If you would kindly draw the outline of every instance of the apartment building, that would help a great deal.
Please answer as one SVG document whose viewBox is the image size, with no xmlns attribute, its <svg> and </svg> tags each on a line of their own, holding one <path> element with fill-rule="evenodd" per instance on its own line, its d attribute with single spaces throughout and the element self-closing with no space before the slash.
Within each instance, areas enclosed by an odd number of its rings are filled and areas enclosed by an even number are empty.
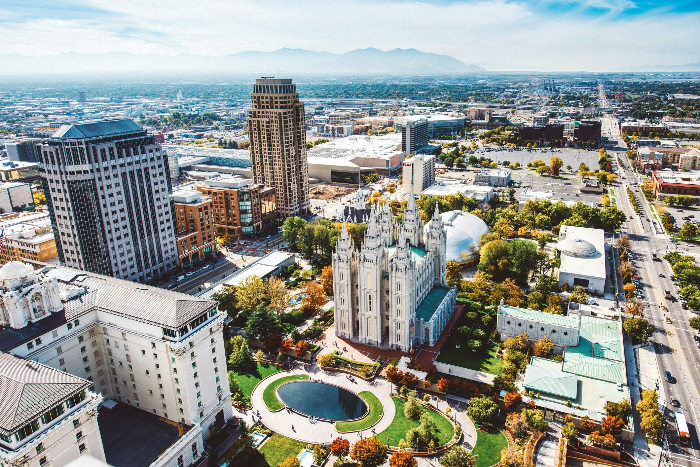
<svg viewBox="0 0 700 467">
<path fill-rule="evenodd" d="M 411 193 L 417 196 L 421 195 L 422 191 L 435 184 L 435 171 L 436 157 L 433 155 L 427 155 L 419 154 L 403 162 L 403 174 L 402 190 L 405 195 Z"/>
<path fill-rule="evenodd" d="M 38 362 L 89 382 L 88 391 L 131 408 L 146 412 L 140 418 L 165 419 L 179 428 L 180 436 L 166 446 L 154 465 L 173 467 L 192 464 L 203 453 L 203 439 L 207 437 L 211 424 L 227 422 L 232 416 L 222 332 L 224 315 L 216 310 L 216 302 L 118 279 L 64 267 L 48 267 L 35 271 L 23 263 L 11 262 L 0 268 L 0 351 Z M 108 423 L 99 430 L 111 430 Z"/>
<path fill-rule="evenodd" d="M 38 162 L 38 153 L 37 146 L 40 142 L 40 140 L 35 138 L 28 138 L 6 143 L 6 148 L 8 159 L 11 161 L 15 161 L 30 162 L 34 163 Z"/>
<path fill-rule="evenodd" d="M 406 155 L 418 153 L 417 152 L 422 148 L 429 144 L 429 138 L 428 121 L 425 119 L 414 121 L 409 121 L 404 124 L 401 131 L 402 135 L 402 149 Z"/>
<path fill-rule="evenodd" d="M 188 190 L 178 190 L 171 195 L 178 236 L 177 241 L 178 257 L 181 269 L 214 255 L 216 251 L 216 242 L 213 217 L 212 201 L 210 197 L 205 197 L 197 190 L 192 189 Z"/>
<path fill-rule="evenodd" d="M 299 101 L 299 96 L 291 79 L 271 79 L 264 78 L 256 80 L 252 96 L 252 107 L 249 111 L 248 121 L 250 144 L 250 153 L 254 183 L 261 185 L 274 187 L 277 209 L 281 217 L 285 217 L 309 212 L 309 195 L 304 104 Z"/>
<path fill-rule="evenodd" d="M 0 223 L 0 227 L 4 230 L 5 240 L 0 251 L 0 265 L 13 261 L 21 261 L 40 267 L 49 262 L 57 262 L 57 249 L 50 220 L 48 214 L 34 214 L 29 216 L 17 217 Z"/>
<path fill-rule="evenodd" d="M 115 277 L 146 282 L 174 268 L 177 264 L 176 234 L 169 197 L 171 185 L 166 154 L 148 133 L 130 119 L 79 125 L 63 125 L 41 148 L 39 168 L 50 213 L 60 261 L 67 266 Z"/>
<path fill-rule="evenodd" d="M 276 188 L 262 186 L 244 178 L 227 176 L 219 176 L 205 181 L 197 186 L 197 190 L 212 200 L 212 210 L 215 230 L 218 235 L 228 234 L 230 240 L 236 240 L 253 237 L 260 234 L 267 227 L 277 226 Z"/>
<path fill-rule="evenodd" d="M 40 467 L 58 467 L 69 463 L 85 454 L 104 462 L 105 456 L 97 421 L 97 406 L 104 399 L 87 388 L 91 385 L 89 381 L 31 360 L 0 352 L 0 430 L 0 465 L 7 466 Z"/>
</svg>

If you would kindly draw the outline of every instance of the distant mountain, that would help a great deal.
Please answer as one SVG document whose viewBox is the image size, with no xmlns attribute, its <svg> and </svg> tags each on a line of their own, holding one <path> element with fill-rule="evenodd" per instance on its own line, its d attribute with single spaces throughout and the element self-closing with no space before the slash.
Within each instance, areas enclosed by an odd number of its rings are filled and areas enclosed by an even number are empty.
<svg viewBox="0 0 700 467">
<path fill-rule="evenodd" d="M 648 65 L 625 68 L 624 71 L 645 72 L 700 72 L 700 62 L 695 62 L 697 63 L 693 63 L 682 65 Z"/>
<path fill-rule="evenodd" d="M 201 74 L 206 75 L 238 74 L 269 75 L 312 74 L 341 75 L 434 75 L 484 72 L 483 68 L 460 61 L 450 56 L 423 52 L 413 49 L 397 49 L 386 51 L 373 48 L 360 49 L 340 54 L 299 49 L 283 48 L 272 52 L 247 51 L 223 56 L 208 56 L 188 54 L 170 55 L 121 53 L 85 54 L 71 52 L 52 56 L 25 56 L 17 54 L 0 55 L 0 75 L 42 75 L 116 73 L 178 74 L 183 75 Z"/>
</svg>

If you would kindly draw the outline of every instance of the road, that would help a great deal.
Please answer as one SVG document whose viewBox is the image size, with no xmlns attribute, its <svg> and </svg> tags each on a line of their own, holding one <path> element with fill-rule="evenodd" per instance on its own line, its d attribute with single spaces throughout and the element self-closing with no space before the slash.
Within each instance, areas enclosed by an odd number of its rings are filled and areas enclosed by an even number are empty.
<svg viewBox="0 0 700 467">
<path fill-rule="evenodd" d="M 696 347 L 693 336 L 696 332 L 688 327 L 688 320 L 693 314 L 681 308 L 677 293 L 677 289 L 670 279 L 672 272 L 668 263 L 661 259 L 672 245 L 668 236 L 658 231 L 651 221 L 652 213 L 639 188 L 639 180 L 631 170 L 626 156 L 624 143 L 609 131 L 618 127 L 612 121 L 603 125 L 611 141 L 617 141 L 617 149 L 610 152 L 615 156 L 619 156 L 624 162 L 621 172 L 620 182 L 615 188 L 618 207 L 626 213 L 628 219 L 623 225 L 623 232 L 630 237 L 637 270 L 644 294 L 645 316 L 653 325 L 655 330 L 651 339 L 655 345 L 657 361 L 660 371 L 660 400 L 664 405 L 667 424 L 667 447 L 670 461 L 676 465 L 700 467 L 700 444 L 698 437 L 700 414 L 700 381 L 697 370 L 700 366 L 700 350 Z M 676 409 L 685 412 L 691 434 L 691 446 L 684 446 L 679 443 L 673 413 Z M 627 187 L 632 189 L 634 195 L 639 201 L 640 215 L 636 215 L 628 199 Z M 680 410 L 671 406 L 669 396 L 675 396 L 681 404 Z M 664 371 L 669 371 L 674 379 L 669 383 L 664 377 Z M 670 290 L 674 298 L 666 300 L 665 290 Z M 658 259 L 652 258 L 653 253 L 657 255 Z M 667 307 L 668 311 L 663 310 L 661 306 Z M 670 323 L 665 320 L 670 317 Z"/>
</svg>

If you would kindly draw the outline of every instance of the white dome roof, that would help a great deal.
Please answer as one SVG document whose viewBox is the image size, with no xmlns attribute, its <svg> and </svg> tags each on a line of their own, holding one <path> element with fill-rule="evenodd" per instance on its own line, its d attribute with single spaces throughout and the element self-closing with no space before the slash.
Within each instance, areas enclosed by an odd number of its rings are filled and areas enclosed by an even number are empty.
<svg viewBox="0 0 700 467">
<path fill-rule="evenodd" d="M 7 263 L 0 268 L 0 280 L 18 280 L 35 274 L 32 268 L 19 261 L 12 261 Z"/>
<path fill-rule="evenodd" d="M 593 244 L 585 240 L 578 238 L 567 238 L 557 243 L 557 249 L 563 254 L 575 257 L 588 258 L 596 256 L 597 250 Z"/>
<path fill-rule="evenodd" d="M 441 218 L 446 230 L 446 259 L 461 262 L 471 259 L 479 252 L 479 242 L 482 234 L 489 232 L 488 227 L 484 221 L 478 217 L 467 212 L 459 211 L 455 210 L 441 214 Z M 426 224 L 425 228 L 426 230 L 430 227 Z"/>
</svg>

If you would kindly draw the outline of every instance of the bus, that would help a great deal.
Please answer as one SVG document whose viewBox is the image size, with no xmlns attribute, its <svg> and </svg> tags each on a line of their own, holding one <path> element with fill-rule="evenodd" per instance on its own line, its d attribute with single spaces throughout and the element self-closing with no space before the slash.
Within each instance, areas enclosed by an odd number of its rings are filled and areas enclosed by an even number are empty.
<svg viewBox="0 0 700 467">
<path fill-rule="evenodd" d="M 681 443 L 686 445 L 690 444 L 690 435 L 687 423 L 684 414 L 680 411 L 675 411 L 675 418 L 679 435 L 680 441 Z"/>
</svg>

